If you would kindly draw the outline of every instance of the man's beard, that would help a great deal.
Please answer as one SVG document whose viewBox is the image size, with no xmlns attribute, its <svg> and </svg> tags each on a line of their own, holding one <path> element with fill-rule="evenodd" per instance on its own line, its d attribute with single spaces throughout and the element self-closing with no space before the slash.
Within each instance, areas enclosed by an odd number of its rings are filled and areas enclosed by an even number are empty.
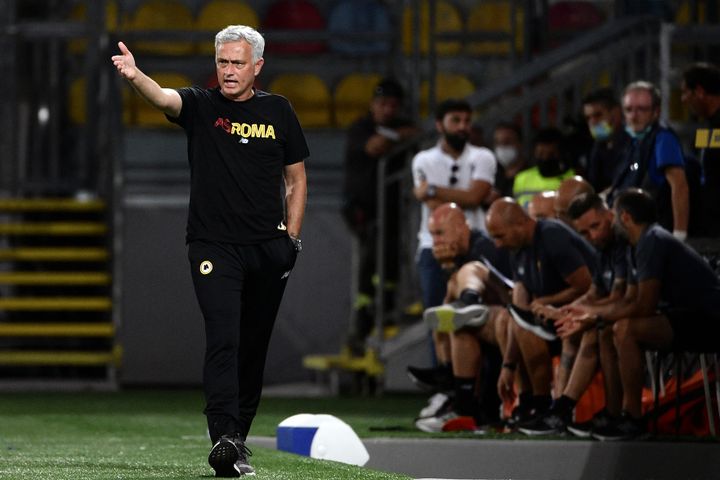
<svg viewBox="0 0 720 480">
<path fill-rule="evenodd" d="M 446 133 L 444 136 L 447 143 L 452 149 L 458 152 L 462 152 L 468 140 L 468 136 L 463 134 L 450 134 Z"/>
</svg>

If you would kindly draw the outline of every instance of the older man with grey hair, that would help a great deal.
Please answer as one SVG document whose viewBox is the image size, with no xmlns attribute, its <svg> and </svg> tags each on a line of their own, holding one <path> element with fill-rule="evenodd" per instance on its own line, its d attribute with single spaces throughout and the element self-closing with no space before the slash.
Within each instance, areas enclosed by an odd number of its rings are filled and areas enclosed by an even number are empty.
<svg viewBox="0 0 720 480">
<path fill-rule="evenodd" d="M 250 454 L 245 441 L 259 403 L 268 344 L 285 287 L 301 247 L 299 238 L 306 200 L 306 179 L 304 160 L 310 155 L 302 130 L 288 99 L 255 89 L 253 84 L 263 65 L 264 38 L 248 26 L 229 26 L 218 33 L 215 40 L 215 63 L 219 87 L 208 89 L 193 87 L 176 89 L 163 88 L 138 68 L 132 54 L 123 42 L 119 42 L 120 54 L 111 58 L 118 71 L 144 99 L 185 130 L 188 141 L 188 154 L 191 171 L 191 187 L 186 241 L 196 295 L 205 321 L 206 347 L 203 378 L 208 428 L 213 446 L 207 459 L 218 477 L 234 477 L 255 473 L 247 459 Z M 280 194 L 284 181 L 285 199 Z"/>
</svg>

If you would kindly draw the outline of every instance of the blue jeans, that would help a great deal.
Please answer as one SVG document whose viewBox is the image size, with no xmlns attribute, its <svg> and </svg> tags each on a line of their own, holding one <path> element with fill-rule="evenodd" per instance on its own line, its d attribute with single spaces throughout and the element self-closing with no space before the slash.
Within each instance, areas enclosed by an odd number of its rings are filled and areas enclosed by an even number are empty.
<svg viewBox="0 0 720 480">
<path fill-rule="evenodd" d="M 425 308 L 441 305 L 446 295 L 447 279 L 446 275 L 432 254 L 432 249 L 426 248 L 419 251 L 417 262 L 418 269 L 422 294 L 423 307 Z"/>
</svg>

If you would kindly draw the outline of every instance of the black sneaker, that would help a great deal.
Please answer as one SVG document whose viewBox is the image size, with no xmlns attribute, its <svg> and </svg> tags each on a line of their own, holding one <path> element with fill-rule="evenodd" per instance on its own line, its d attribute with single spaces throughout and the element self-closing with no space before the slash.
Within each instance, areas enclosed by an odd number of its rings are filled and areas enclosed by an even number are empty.
<svg viewBox="0 0 720 480">
<path fill-rule="evenodd" d="M 426 324 L 433 330 L 446 333 L 451 333 L 465 326 L 474 327 L 480 327 L 488 321 L 489 317 L 489 308 L 481 304 L 472 304 L 468 305 L 459 299 L 450 303 L 426 309 L 423 314 L 423 318 Z"/>
<path fill-rule="evenodd" d="M 212 448 L 208 457 L 208 462 L 215 471 L 217 477 L 239 477 L 242 475 L 254 475 L 255 471 L 249 464 L 247 457 L 252 455 L 251 451 L 247 448 L 242 440 L 236 435 L 223 435 L 215 444 Z"/>
<path fill-rule="evenodd" d="M 519 403 L 512 411 L 509 418 L 506 419 L 506 425 L 509 429 L 514 430 L 520 425 L 533 419 L 532 408 Z"/>
<path fill-rule="evenodd" d="M 249 463 L 248 457 L 252 456 L 252 451 L 247 447 L 243 441 L 238 439 L 234 441 L 238 448 L 239 454 L 238 460 L 235 463 L 234 467 L 242 476 L 247 475 L 254 476 L 255 472 L 254 468 Z"/>
<path fill-rule="evenodd" d="M 647 434 L 647 426 L 645 420 L 641 418 L 639 419 L 632 418 L 627 412 L 623 412 L 619 418 L 610 421 L 605 427 L 594 430 L 591 435 L 593 438 L 604 441 L 614 441 L 644 438 Z"/>
<path fill-rule="evenodd" d="M 454 387 L 452 371 L 446 367 L 421 368 L 412 366 L 407 366 L 407 374 L 414 384 L 423 390 L 434 392 L 443 392 L 452 390 Z"/>
<path fill-rule="evenodd" d="M 544 320 L 535 316 L 531 311 L 520 308 L 513 304 L 509 304 L 508 309 L 516 323 L 522 328 L 532 332 L 538 336 L 548 341 L 552 341 L 558 338 L 556 332 L 553 321 Z"/>
<path fill-rule="evenodd" d="M 580 438 L 590 438 L 593 431 L 597 430 L 597 429 L 606 427 L 612 418 L 605 409 L 603 409 L 595 414 L 590 420 L 583 422 L 573 422 L 567 425 L 567 431 Z"/>
<path fill-rule="evenodd" d="M 564 433 L 569 420 L 568 416 L 551 410 L 540 415 L 529 421 L 523 422 L 518 425 L 518 431 L 527 435 L 532 436 L 559 434 Z"/>
</svg>

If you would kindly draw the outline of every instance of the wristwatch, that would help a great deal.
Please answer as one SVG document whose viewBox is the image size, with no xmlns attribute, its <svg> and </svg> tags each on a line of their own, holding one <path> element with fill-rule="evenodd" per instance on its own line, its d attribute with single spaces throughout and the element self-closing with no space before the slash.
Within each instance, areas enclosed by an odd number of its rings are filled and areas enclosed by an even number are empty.
<svg viewBox="0 0 720 480">
<path fill-rule="evenodd" d="M 295 236 L 289 235 L 289 237 L 293 244 L 295 248 L 296 252 L 298 252 L 298 253 L 302 251 L 302 242 L 300 238 Z"/>
<path fill-rule="evenodd" d="M 432 184 L 431 184 L 427 186 L 426 193 L 426 197 L 429 198 L 433 198 L 437 195 L 436 186 Z"/>
</svg>

